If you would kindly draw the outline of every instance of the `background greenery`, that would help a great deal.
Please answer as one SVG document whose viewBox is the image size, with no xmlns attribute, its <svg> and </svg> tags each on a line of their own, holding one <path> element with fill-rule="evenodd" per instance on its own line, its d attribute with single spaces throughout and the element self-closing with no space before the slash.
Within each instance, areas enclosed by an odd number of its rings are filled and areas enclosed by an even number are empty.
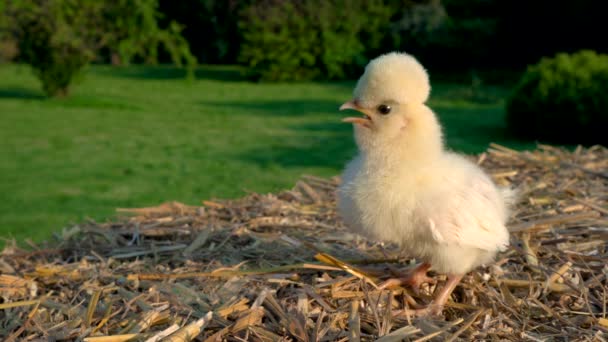
<svg viewBox="0 0 608 342">
<path fill-rule="evenodd" d="M 186 65 L 191 74 L 196 64 L 196 59 L 190 52 L 188 43 L 180 34 L 182 27 L 171 19 L 162 30 L 158 25 L 158 19 L 163 16 L 158 11 L 158 0 L 117 0 L 109 2 L 103 2 L 83 0 L 15 0 L 0 4 L 0 41 L 8 40 L 13 42 L 18 52 L 19 61 L 29 64 L 41 82 L 42 88 L 48 96 L 67 97 L 72 82 L 80 75 L 82 69 L 90 62 L 107 56 L 115 64 L 128 63 L 136 59 L 151 64 L 158 63 L 158 53 L 163 50 L 173 63 L 179 66 Z"/>
<path fill-rule="evenodd" d="M 515 148 L 531 148 L 551 126 L 543 123 L 584 119 L 592 107 L 595 113 L 608 113 L 607 101 L 599 101 L 608 90 L 608 83 L 595 81 L 605 57 L 564 72 L 552 67 L 531 67 L 521 80 L 527 66 L 537 63 L 542 57 L 588 49 L 606 53 L 602 11 L 596 1 L 540 0 L 526 3 L 496 0 L 181 0 L 125 0 L 96 2 L 87 0 L 0 0 L 0 236 L 40 239 L 71 222 L 80 222 L 87 216 L 101 221 L 111 216 L 116 207 L 140 207 L 173 200 L 194 204 L 211 197 L 238 197 L 247 191 L 266 192 L 290 187 L 304 172 L 328 177 L 337 174 L 354 152 L 350 126 L 339 123 L 338 105 L 350 98 L 354 82 L 369 59 L 396 49 L 414 54 L 430 72 L 434 90 L 430 103 L 444 123 L 449 147 L 467 153 L 482 152 L 492 140 Z M 511 132 L 529 132 L 514 139 L 509 132 L 505 112 L 507 98 L 526 120 L 511 120 Z M 535 72 L 542 69 L 547 80 L 553 80 L 551 94 L 571 94 L 567 96 L 547 95 Z M 586 131 L 568 135 L 567 143 L 592 142 L 579 139 Z M 576 110 L 556 111 L 567 97 Z"/>
<path fill-rule="evenodd" d="M 512 131 L 525 138 L 538 137 L 548 141 L 578 143 L 608 143 L 608 99 L 606 95 L 608 88 L 608 55 L 599 55 L 593 51 L 585 50 L 574 54 L 561 53 L 554 58 L 545 58 L 539 63 L 529 67 L 507 102 L 507 121 Z"/>
<path fill-rule="evenodd" d="M 199 68 L 196 81 L 183 80 L 183 71 L 172 67 L 128 67 L 92 66 L 70 98 L 47 100 L 38 88 L 35 79 L 24 65 L 0 65 L 0 134 L 4 142 L 0 145 L 0 197 L 0 224 L 2 236 L 40 239 L 70 222 L 77 223 L 87 217 L 101 220 L 113 215 L 115 208 L 149 206 L 172 200 L 193 204 L 212 197 L 228 198 L 241 196 L 247 191 L 265 192 L 288 188 L 304 173 L 326 176 L 336 175 L 354 152 L 351 125 L 340 123 L 339 105 L 351 96 L 353 82 L 281 84 L 255 84 L 241 81 L 239 68 L 216 66 Z M 471 153 L 481 152 L 491 140 L 517 148 L 532 147 L 533 143 L 521 143 L 509 138 L 506 132 L 502 104 L 508 89 L 501 87 L 473 87 L 469 85 L 439 83 L 434 86 L 431 104 L 445 122 L 448 145 L 458 150 Z"/>
<path fill-rule="evenodd" d="M 497 0 L 373 0 L 369 1 L 347 0 L 296 0 L 292 1 L 270 0 L 159 0 L 159 9 L 166 16 L 161 22 L 173 20 L 184 25 L 183 35 L 190 43 L 192 52 L 201 63 L 241 64 L 257 67 L 257 77 L 265 70 L 258 59 L 243 58 L 243 56 L 260 55 L 268 68 L 276 67 L 275 63 L 301 59 L 303 54 L 313 54 L 306 69 L 311 77 L 328 77 L 341 78 L 342 74 L 314 73 L 318 69 L 343 68 L 347 77 L 357 77 L 360 70 L 352 65 L 361 66 L 380 53 L 395 50 L 407 51 L 417 56 L 425 65 L 444 71 L 505 68 L 523 70 L 526 65 L 539 61 L 541 57 L 554 55 L 558 52 L 573 52 L 585 48 L 607 53 L 608 45 L 604 44 L 604 14 L 597 1 L 540 0 L 525 2 Z M 318 39 L 319 44 L 311 48 L 306 37 L 312 35 Z M 329 52 L 341 58 L 322 59 Z M 285 74 L 289 75 L 294 69 L 285 68 Z"/>
</svg>

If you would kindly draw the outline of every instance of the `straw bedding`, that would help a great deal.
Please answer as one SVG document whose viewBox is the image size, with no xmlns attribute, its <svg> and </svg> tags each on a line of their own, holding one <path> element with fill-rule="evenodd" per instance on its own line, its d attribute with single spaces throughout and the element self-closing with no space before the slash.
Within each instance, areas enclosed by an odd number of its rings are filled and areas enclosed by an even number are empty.
<svg viewBox="0 0 608 342">
<path fill-rule="evenodd" d="M 541 144 L 536 151 L 519 152 L 495 145 L 476 159 L 499 184 L 516 187 L 520 194 L 509 227 L 512 232 L 511 248 L 499 256 L 496 263 L 469 273 L 455 291 L 441 317 L 411 318 L 401 310 L 428 303 L 434 290 L 446 279 L 435 274 L 438 284 L 425 287 L 418 295 L 409 289 L 376 290 L 376 283 L 415 264 L 394 245 L 370 242 L 348 232 L 336 216 L 334 195 L 338 179 L 302 178 L 293 189 L 276 194 L 254 194 L 232 201 L 205 201 L 200 207 L 171 202 L 153 208 L 121 209 L 117 218 L 107 223 L 87 222 L 62 230 L 52 242 L 23 249 L 9 243 L 0 256 L 0 339 L 6 341 L 241 341 L 245 340 L 264 341 L 432 341 L 608 341 L 607 295 L 608 217 L 608 149 L 602 147 L 578 148 L 571 152 Z"/>
</svg>

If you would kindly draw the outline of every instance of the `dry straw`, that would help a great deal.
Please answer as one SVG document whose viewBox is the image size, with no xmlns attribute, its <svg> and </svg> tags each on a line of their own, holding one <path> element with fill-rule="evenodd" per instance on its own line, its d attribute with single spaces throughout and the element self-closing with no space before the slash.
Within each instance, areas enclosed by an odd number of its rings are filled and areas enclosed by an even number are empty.
<svg viewBox="0 0 608 342">
<path fill-rule="evenodd" d="M 502 185 L 516 187 L 520 194 L 509 228 L 513 231 L 511 249 L 500 255 L 496 263 L 469 273 L 453 294 L 441 318 L 416 319 L 402 313 L 404 309 L 427 303 L 434 285 L 417 294 L 407 289 L 379 290 L 374 285 L 413 263 L 396 246 L 370 243 L 348 232 L 336 216 L 334 194 L 338 181 L 305 176 L 292 190 L 276 194 L 253 194 L 235 201 L 205 201 L 201 207 L 170 203 L 152 208 L 120 209 L 121 217 L 107 223 L 86 222 L 64 230 L 55 241 L 25 250 L 10 244 L 0 255 L 0 339 L 4 341 L 223 341 L 371 341 L 456 341 L 461 340 L 516 341 L 608 341 L 607 296 L 608 178 L 608 150 L 602 147 L 578 148 L 572 152 L 544 145 L 531 152 L 518 152 L 494 144 L 476 160 Z M 438 274 L 439 287 L 445 278 Z"/>
</svg>

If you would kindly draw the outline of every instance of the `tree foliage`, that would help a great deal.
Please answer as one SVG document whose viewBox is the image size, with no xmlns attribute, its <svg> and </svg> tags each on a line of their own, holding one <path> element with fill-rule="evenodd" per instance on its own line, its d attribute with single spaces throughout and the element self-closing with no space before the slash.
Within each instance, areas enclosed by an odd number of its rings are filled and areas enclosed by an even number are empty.
<svg viewBox="0 0 608 342">
<path fill-rule="evenodd" d="M 215 46 L 228 46 L 230 53 L 207 59 L 211 62 L 228 63 L 236 62 L 235 55 L 241 56 L 238 61 L 250 68 L 250 76 L 259 79 L 300 79 L 353 77 L 352 70 L 360 70 L 359 61 L 366 60 L 384 52 L 398 50 L 415 54 L 425 65 L 435 70 L 460 72 L 475 69 L 520 69 L 544 56 L 563 51 L 571 52 L 584 48 L 608 52 L 608 45 L 603 44 L 602 12 L 595 1 L 585 0 L 574 2 L 563 0 L 539 0 L 522 5 L 518 2 L 495 0 L 384 0 L 362 1 L 334 0 L 302 0 L 290 1 L 268 0 L 227 1 L 225 6 L 215 6 L 218 0 L 183 0 L 189 3 L 205 4 L 204 15 L 199 15 L 200 20 L 211 34 L 202 40 L 198 34 L 191 42 L 199 50 L 209 43 Z M 234 18 L 239 18 L 240 34 L 234 32 Z M 307 56 L 297 56 L 294 51 L 314 55 L 314 62 Z M 337 56 L 336 60 L 321 58 L 330 54 Z M 218 56 L 215 52 L 208 50 L 210 56 Z M 302 70 L 296 70 L 294 65 L 300 65 Z"/>
<path fill-rule="evenodd" d="M 373 0 L 367 1 L 345 0 L 299 0 L 295 1 L 262 0 L 253 2 L 243 10 L 239 24 L 243 33 L 239 61 L 249 67 L 249 76 L 254 79 L 276 81 L 321 79 L 336 79 L 351 78 L 359 74 L 362 68 L 369 59 L 379 54 L 397 50 L 412 51 L 411 47 L 424 45 L 431 33 L 442 27 L 447 18 L 444 8 L 439 0 Z"/>
<path fill-rule="evenodd" d="M 249 67 L 250 78 L 273 81 L 306 80 L 321 78 L 334 79 L 352 75 L 366 61 L 365 56 L 366 49 L 375 49 L 380 42 L 390 14 L 380 0 L 375 0 L 363 2 L 351 0 L 308 0 L 292 1 L 267 0 L 256 2 L 244 10 L 240 26 L 243 32 L 243 42 L 241 48 L 240 61 Z M 368 39 L 360 39 L 366 34 Z"/>
<path fill-rule="evenodd" d="M 139 59 L 150 64 L 158 64 L 158 54 L 161 47 L 169 54 L 172 62 L 179 66 L 186 66 L 193 67 L 196 63 L 195 57 L 191 54 L 188 42 L 181 36 L 182 26 L 175 21 L 169 21 L 166 28 L 161 29 L 158 23 L 162 16 L 158 9 L 158 0 L 116 0 L 104 5 L 102 25 L 98 27 L 98 32 L 106 42 L 106 46 L 119 55 L 121 63 L 128 63 L 135 59 Z"/>
<path fill-rule="evenodd" d="M 102 49 L 114 50 L 123 62 L 128 62 L 136 58 L 153 63 L 157 61 L 157 55 L 160 48 L 165 49 L 177 65 L 185 65 L 192 71 L 196 61 L 189 50 L 188 44 L 180 34 L 181 27 L 173 21 L 164 30 L 158 26 L 157 21 L 160 15 L 157 10 L 157 0 L 119 0 L 110 2 L 83 0 L 14 0 L 4 4 L 1 10 L 0 20 L 4 33 L 8 32 L 18 43 L 21 60 L 30 65 L 41 82 L 44 91 L 51 96 L 64 96 L 68 94 L 69 86 L 87 64 L 96 58 Z"/>
</svg>

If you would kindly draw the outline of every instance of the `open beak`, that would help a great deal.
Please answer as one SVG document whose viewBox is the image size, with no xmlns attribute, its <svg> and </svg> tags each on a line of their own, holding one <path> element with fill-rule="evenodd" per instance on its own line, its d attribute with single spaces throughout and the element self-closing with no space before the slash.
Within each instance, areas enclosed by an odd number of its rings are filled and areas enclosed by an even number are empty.
<svg viewBox="0 0 608 342">
<path fill-rule="evenodd" d="M 358 106 L 355 100 L 351 100 L 341 105 L 339 109 L 340 111 L 350 109 L 358 111 L 364 115 L 364 117 L 347 117 L 342 119 L 342 122 L 357 124 L 365 127 L 370 128 L 372 123 L 371 115 L 368 115 L 367 110 Z"/>
</svg>

